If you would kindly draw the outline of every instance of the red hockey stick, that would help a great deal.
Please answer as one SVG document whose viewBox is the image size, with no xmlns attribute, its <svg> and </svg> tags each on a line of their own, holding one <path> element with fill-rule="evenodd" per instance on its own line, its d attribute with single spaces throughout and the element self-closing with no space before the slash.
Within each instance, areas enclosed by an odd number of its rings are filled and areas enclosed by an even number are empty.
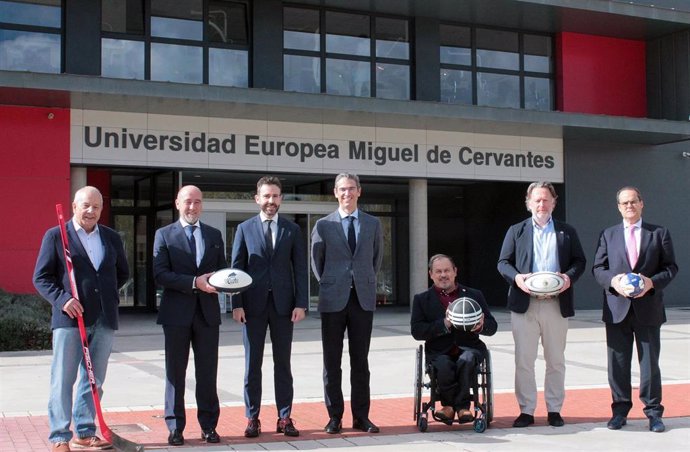
<svg viewBox="0 0 690 452">
<path fill-rule="evenodd" d="M 112 444 L 115 449 L 125 452 L 140 452 L 144 451 L 144 446 L 133 442 L 121 437 L 112 431 L 107 425 L 103 417 L 98 390 L 88 346 L 88 342 L 83 317 L 77 315 L 78 326 L 82 343 L 82 347 L 85 367 L 87 372 L 100 429 L 106 441 Z M 65 261 L 70 283 L 72 297 L 78 300 L 78 293 L 71 256 L 68 243 L 66 227 L 61 204 L 57 204 L 56 209 L 61 236 Z"/>
</svg>

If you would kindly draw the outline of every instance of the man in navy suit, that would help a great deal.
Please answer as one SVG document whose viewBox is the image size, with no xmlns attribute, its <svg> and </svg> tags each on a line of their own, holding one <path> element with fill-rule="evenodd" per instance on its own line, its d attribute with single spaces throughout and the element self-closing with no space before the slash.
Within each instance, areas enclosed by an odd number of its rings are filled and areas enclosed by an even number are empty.
<svg viewBox="0 0 690 452">
<path fill-rule="evenodd" d="M 370 397 L 368 355 L 373 324 L 373 314 L 376 307 L 376 274 L 380 268 L 383 256 L 383 239 L 381 223 L 378 219 L 358 209 L 357 204 L 362 191 L 358 175 L 342 173 L 335 178 L 334 194 L 340 206 L 336 211 L 317 221 L 312 231 L 312 269 L 319 283 L 319 299 L 318 310 L 321 315 L 321 323 L 324 369 L 324 383 L 325 401 L 330 419 L 324 430 L 328 433 L 335 434 L 341 431 L 344 406 L 341 365 L 344 335 L 347 329 L 351 370 L 351 408 L 353 419 L 353 428 L 371 433 L 379 433 L 379 428 L 369 419 Z"/>
<path fill-rule="evenodd" d="M 497 323 L 490 311 L 481 291 L 456 283 L 457 269 L 451 257 L 443 254 L 436 254 L 429 259 L 429 275 L 434 284 L 431 288 L 414 296 L 411 318 L 411 333 L 415 339 L 425 341 L 426 361 L 434 367 L 439 390 L 442 408 L 435 411 L 436 417 L 450 425 L 457 415 L 459 422 L 468 422 L 475 419 L 470 407 L 472 401 L 471 390 L 477 379 L 476 367 L 485 358 L 486 346 L 478 335 L 492 336 L 497 330 Z M 453 327 L 446 311 L 452 302 L 461 297 L 467 297 L 476 301 L 482 307 L 482 318 L 472 331 L 465 331 Z"/>
<path fill-rule="evenodd" d="M 180 220 L 156 230 L 153 255 L 153 272 L 156 283 L 163 288 L 157 323 L 163 325 L 165 341 L 166 382 L 165 395 L 165 421 L 170 432 L 168 443 L 175 446 L 184 444 L 183 432 L 186 425 L 184 399 L 186 371 L 188 365 L 190 345 L 194 351 L 196 385 L 197 417 L 202 430 L 201 439 L 210 443 L 218 443 L 221 439 L 216 431 L 220 410 L 216 384 L 217 378 L 220 312 L 217 291 L 208 282 L 208 277 L 214 272 L 227 266 L 224 243 L 220 231 L 199 221 L 203 206 L 202 193 L 199 188 L 188 184 L 179 190 L 175 203 Z"/>
<path fill-rule="evenodd" d="M 551 218 L 557 197 L 553 184 L 546 182 L 534 182 L 528 187 L 525 202 L 531 217 L 510 227 L 505 236 L 498 263 L 498 270 L 509 285 L 507 306 L 511 311 L 511 323 L 515 346 L 515 391 L 521 414 L 514 420 L 513 427 L 526 427 L 534 423 L 537 395 L 535 366 L 540 338 L 546 365 L 544 391 L 549 425 L 559 427 L 565 425 L 560 413 L 565 396 L 565 351 L 569 317 L 574 316 L 573 291 L 572 286 L 585 270 L 586 259 L 574 227 Z M 548 297 L 532 296 L 524 281 L 533 272 L 547 271 L 557 273 L 566 281 L 557 295 Z"/>
<path fill-rule="evenodd" d="M 243 339 L 245 350 L 245 369 L 244 390 L 245 412 L 249 422 L 244 433 L 246 437 L 256 437 L 261 433 L 260 415 L 262 388 L 262 367 L 266 332 L 269 327 L 273 353 L 274 373 L 274 387 L 278 416 L 276 431 L 290 437 L 300 436 L 290 416 L 293 398 L 293 380 L 290 363 L 293 334 L 293 325 L 304 319 L 308 303 L 308 277 L 306 247 L 298 225 L 278 215 L 282 199 L 282 187 L 278 177 L 266 176 L 258 180 L 255 200 L 260 208 L 260 213 L 239 225 L 233 243 L 231 267 L 245 271 L 252 277 L 253 285 L 246 292 L 232 296 L 233 319 L 243 324 Z"/>
<path fill-rule="evenodd" d="M 96 187 L 86 186 L 76 192 L 72 206 L 73 217 L 66 225 L 67 235 L 78 293 L 77 299 L 72 292 L 64 258 L 60 227 L 50 228 L 44 236 L 38 256 L 33 277 L 34 288 L 52 305 L 53 357 L 51 372 L 51 389 L 48 413 L 50 428 L 49 440 L 54 452 L 69 452 L 71 448 L 109 449 L 111 445 L 96 436 L 95 411 L 90 384 L 83 362 L 82 344 L 76 318 L 83 315 L 95 378 L 100 396 L 112 347 L 114 332 L 118 327 L 119 288 L 123 286 L 130 276 L 122 240 L 117 232 L 98 223 L 103 207 L 103 198 Z M 77 437 L 73 437 L 70 426 L 73 417 Z M 77 393 L 73 403 L 73 387 L 77 380 Z"/>
<path fill-rule="evenodd" d="M 678 272 L 670 233 L 666 228 L 644 222 L 641 217 L 644 204 L 639 190 L 634 187 L 623 187 L 616 195 L 618 209 L 624 219 L 622 223 L 604 230 L 600 236 L 592 272 L 599 285 L 604 289 L 603 318 L 606 328 L 609 385 L 612 393 L 612 416 L 607 425 L 609 429 L 616 430 L 627 424 L 627 415 L 632 406 L 631 365 L 634 340 L 636 344 L 640 370 L 639 398 L 645 404 L 644 413 L 648 417 L 650 431 L 662 433 L 665 429 L 662 419 L 663 412 L 661 375 L 659 365 L 660 343 L 660 327 L 666 320 L 663 298 L 663 290 Z M 645 284 L 641 293 L 633 296 L 621 282 L 621 276 L 632 272 L 637 273 Z"/>
</svg>

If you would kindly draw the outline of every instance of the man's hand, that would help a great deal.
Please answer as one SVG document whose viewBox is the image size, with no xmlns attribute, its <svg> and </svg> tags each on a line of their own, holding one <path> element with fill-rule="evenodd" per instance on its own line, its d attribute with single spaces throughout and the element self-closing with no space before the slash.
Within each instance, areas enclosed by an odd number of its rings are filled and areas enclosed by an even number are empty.
<svg viewBox="0 0 690 452">
<path fill-rule="evenodd" d="M 482 331 L 484 322 L 484 314 L 482 313 L 480 320 L 471 331 L 471 332 L 479 334 Z"/>
<path fill-rule="evenodd" d="M 638 274 L 642 279 L 644 283 L 644 287 L 642 291 L 637 295 L 632 298 L 640 298 L 646 295 L 646 293 L 650 291 L 654 286 L 653 281 L 649 278 L 641 274 Z"/>
<path fill-rule="evenodd" d="M 558 273 L 559 276 L 564 280 L 564 284 L 562 288 L 560 289 L 559 293 L 561 293 L 567 290 L 571 287 L 571 281 L 568 275 L 564 273 Z"/>
<path fill-rule="evenodd" d="M 306 315 L 306 312 L 304 308 L 295 307 L 292 312 L 291 321 L 296 324 L 297 323 L 304 319 Z"/>
<path fill-rule="evenodd" d="M 450 331 L 452 327 L 452 324 L 449 318 L 450 313 L 448 312 L 450 311 L 446 310 L 446 315 L 444 319 L 444 324 L 446 328 L 446 329 Z"/>
<path fill-rule="evenodd" d="M 62 309 L 69 317 L 73 319 L 77 317 L 82 315 L 84 311 L 83 307 L 78 300 L 74 298 L 70 298 L 64 305 Z"/>
<path fill-rule="evenodd" d="M 515 282 L 520 289 L 524 292 L 531 295 L 531 292 L 527 286 L 524 281 L 532 274 L 530 273 L 528 274 L 517 274 L 515 277 Z"/>
<path fill-rule="evenodd" d="M 196 285 L 197 289 L 207 293 L 218 293 L 216 289 L 208 283 L 208 278 L 214 273 L 212 272 L 196 277 Z"/>
<path fill-rule="evenodd" d="M 232 314 L 233 318 L 236 322 L 242 323 L 246 323 L 246 319 L 244 309 L 242 308 L 236 308 L 232 310 Z"/>
</svg>

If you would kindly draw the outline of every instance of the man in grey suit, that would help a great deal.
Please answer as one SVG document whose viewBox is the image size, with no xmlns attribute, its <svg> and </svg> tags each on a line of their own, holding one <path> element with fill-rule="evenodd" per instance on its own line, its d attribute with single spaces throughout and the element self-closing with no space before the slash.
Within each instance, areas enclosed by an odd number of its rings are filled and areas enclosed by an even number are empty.
<svg viewBox="0 0 690 452">
<path fill-rule="evenodd" d="M 290 363 L 294 324 L 304 319 L 308 303 L 308 274 L 306 249 L 299 225 L 277 214 L 282 200 L 282 187 L 278 177 L 266 176 L 258 180 L 255 200 L 260 208 L 260 213 L 239 225 L 233 244 L 231 267 L 247 272 L 253 279 L 253 286 L 245 292 L 232 297 L 233 318 L 243 324 L 243 339 L 245 351 L 245 369 L 244 390 L 245 412 L 249 422 L 244 433 L 246 437 L 257 437 L 261 431 L 259 417 L 261 406 L 262 382 L 262 367 L 266 332 L 269 326 L 273 353 L 275 398 L 278 415 L 276 431 L 292 438 L 300 435 L 290 416 L 293 398 L 293 380 Z"/>
<path fill-rule="evenodd" d="M 168 443 L 176 447 L 184 444 L 183 432 L 186 425 L 184 394 L 190 344 L 194 351 L 196 384 L 197 418 L 202 430 L 201 439 L 209 443 L 220 443 L 220 437 L 216 431 L 220 410 L 216 386 L 217 378 L 220 313 L 217 291 L 208 283 L 208 277 L 214 272 L 227 266 L 223 239 L 219 230 L 199 221 L 202 210 L 202 191 L 198 188 L 189 184 L 179 190 L 175 203 L 180 216 L 179 220 L 156 231 L 153 254 L 153 273 L 157 284 L 163 287 L 163 292 L 157 322 L 163 326 L 165 345 L 166 386 L 165 391 L 165 421 L 170 432 Z"/>
<path fill-rule="evenodd" d="M 640 372 L 639 396 L 645 406 L 643 411 L 649 420 L 649 430 L 662 433 L 665 429 L 662 419 L 664 408 L 662 404 L 662 383 L 659 358 L 661 348 L 660 337 L 660 327 L 666 320 L 663 298 L 663 291 L 678 272 L 670 233 L 665 227 L 643 222 L 642 215 L 644 205 L 640 191 L 634 187 L 622 187 L 616 196 L 619 211 L 623 219 L 621 223 L 603 230 L 600 236 L 592 271 L 596 280 L 603 290 L 603 319 L 606 329 L 608 368 L 608 377 L 612 395 L 612 417 L 606 426 L 615 431 L 627 424 L 627 416 L 632 406 L 631 363 L 634 341 L 637 348 Z M 633 296 L 621 282 L 621 276 L 631 272 L 638 274 L 644 282 L 644 288 L 641 293 Z"/>
<path fill-rule="evenodd" d="M 369 418 L 370 399 L 368 355 L 373 323 L 373 315 L 376 305 L 376 274 L 380 268 L 383 255 L 383 239 L 381 223 L 378 219 L 359 210 L 357 204 L 362 191 L 357 174 L 341 173 L 335 179 L 334 194 L 339 204 L 338 210 L 317 221 L 312 232 L 312 269 L 319 283 L 319 300 L 318 309 L 321 315 L 321 323 L 324 369 L 324 383 L 325 401 L 330 419 L 324 430 L 328 433 L 335 434 L 341 432 L 344 409 L 341 365 L 344 335 L 347 329 L 351 371 L 351 408 L 353 419 L 353 428 L 375 434 L 380 430 Z"/>
</svg>

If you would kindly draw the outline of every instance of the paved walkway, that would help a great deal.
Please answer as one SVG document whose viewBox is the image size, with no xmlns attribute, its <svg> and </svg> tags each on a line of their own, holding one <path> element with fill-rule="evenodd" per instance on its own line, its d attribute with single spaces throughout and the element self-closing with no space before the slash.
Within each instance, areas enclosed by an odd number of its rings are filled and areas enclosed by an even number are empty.
<svg viewBox="0 0 690 452">
<path fill-rule="evenodd" d="M 247 440 L 242 434 L 246 423 L 242 401 L 242 383 L 244 364 L 240 327 L 227 317 L 222 325 L 219 371 L 219 393 L 223 407 L 218 430 L 222 438 L 221 445 L 201 444 L 193 403 L 189 408 L 185 447 L 167 448 L 167 432 L 162 417 L 164 370 L 162 331 L 151 315 L 123 315 L 108 373 L 103 403 L 109 426 L 124 437 L 144 444 L 148 450 L 308 450 L 350 448 L 381 451 L 393 451 L 435 447 L 474 451 L 528 450 L 532 451 L 577 450 L 685 450 L 690 442 L 690 310 L 668 309 L 669 322 L 662 328 L 662 371 L 667 432 L 663 434 L 650 433 L 638 402 L 632 410 L 629 425 L 620 431 L 607 431 L 605 424 L 609 417 L 610 394 L 606 382 L 606 361 L 603 326 L 596 311 L 581 311 L 571 320 L 567 352 L 566 401 L 562 412 L 567 426 L 556 428 L 546 425 L 544 403 L 540 398 L 536 425 L 526 429 L 509 428 L 518 410 L 513 394 L 513 345 L 507 312 L 496 312 L 500 332 L 485 340 L 492 351 L 493 383 L 495 398 L 494 421 L 485 433 L 475 433 L 470 424 L 450 427 L 431 421 L 428 432 L 420 434 L 413 421 L 414 350 L 418 344 L 409 334 L 409 315 L 406 311 L 381 309 L 377 312 L 370 356 L 372 380 L 372 402 L 371 419 L 381 427 L 381 433 L 373 435 L 353 431 L 347 413 L 342 435 L 328 435 L 322 431 L 328 417 L 322 401 L 320 328 L 318 318 L 313 315 L 297 326 L 293 348 L 293 372 L 297 399 L 292 414 L 302 435 L 294 440 L 275 433 L 275 415 L 270 347 L 266 349 L 263 384 L 265 401 L 262 412 L 263 434 L 255 440 Z M 0 451 L 49 451 L 46 410 L 50 359 L 50 352 L 0 352 Z M 190 363 L 186 401 L 194 402 L 193 364 Z M 544 373 L 541 355 L 537 365 L 538 383 Z M 344 358 L 344 375 L 350 371 Z M 345 396 L 349 396 L 349 385 L 344 385 Z M 633 365 L 634 379 L 640 376 Z"/>
</svg>

